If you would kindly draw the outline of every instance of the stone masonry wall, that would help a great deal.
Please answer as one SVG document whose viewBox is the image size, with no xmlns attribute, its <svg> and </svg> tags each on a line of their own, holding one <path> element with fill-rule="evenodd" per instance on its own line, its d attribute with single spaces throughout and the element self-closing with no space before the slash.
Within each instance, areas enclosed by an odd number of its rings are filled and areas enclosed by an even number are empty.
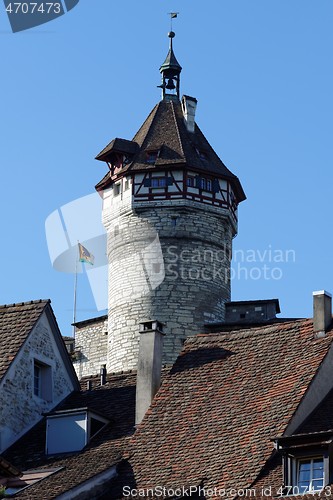
<svg viewBox="0 0 333 500">
<path fill-rule="evenodd" d="M 107 316 L 100 317 L 95 320 L 76 325 L 75 338 L 75 348 L 76 358 L 73 363 L 75 369 L 78 377 L 80 379 L 85 376 L 99 374 L 101 365 L 108 363 L 107 362 L 107 343 L 108 339 Z"/>
<path fill-rule="evenodd" d="M 51 410 L 74 389 L 73 385 L 68 375 L 53 337 L 49 323 L 44 313 L 24 344 L 5 375 L 1 381 L 0 388 L 0 453 L 8 447 L 40 420 L 42 414 Z M 53 372 L 49 381 L 52 385 L 51 396 L 48 401 L 34 395 L 33 385 L 34 381 L 34 360 L 49 366 Z"/>
<path fill-rule="evenodd" d="M 173 363 L 180 351 L 185 337 L 201 332 L 207 322 L 223 321 L 225 316 L 224 303 L 230 300 L 230 266 L 232 239 L 235 229 L 230 222 L 228 211 L 215 207 L 205 206 L 186 200 L 172 203 L 162 202 L 135 204 L 135 210 L 126 206 L 119 210 L 116 217 L 104 215 L 104 220 L 108 233 L 109 285 L 109 313 L 108 370 L 115 371 L 131 369 L 136 367 L 138 351 L 139 333 L 139 323 L 144 320 L 157 319 L 165 324 L 164 351 L 163 362 Z"/>
</svg>

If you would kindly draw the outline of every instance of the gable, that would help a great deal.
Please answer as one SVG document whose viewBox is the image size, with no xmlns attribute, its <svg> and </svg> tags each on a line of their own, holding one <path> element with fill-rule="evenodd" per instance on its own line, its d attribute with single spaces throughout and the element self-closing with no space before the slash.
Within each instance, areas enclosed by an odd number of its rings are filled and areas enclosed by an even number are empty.
<svg viewBox="0 0 333 500">
<path fill-rule="evenodd" d="M 2 410 L 0 414 L 0 450 L 4 450 L 32 427 L 36 422 L 42 418 L 42 413 L 51 409 L 69 394 L 78 387 L 77 379 L 59 331 L 54 323 L 54 318 L 53 314 L 47 303 L 31 330 L 25 332 L 25 339 L 16 353 L 0 382 L 0 406 Z M 12 320 L 11 324 L 14 331 L 15 324 Z"/>
<path fill-rule="evenodd" d="M 45 307 L 50 302 L 47 300 L 41 300 L 23 303 L 6 305 L 0 306 L 0 380 L 4 375 L 16 355 L 37 321 Z"/>
</svg>

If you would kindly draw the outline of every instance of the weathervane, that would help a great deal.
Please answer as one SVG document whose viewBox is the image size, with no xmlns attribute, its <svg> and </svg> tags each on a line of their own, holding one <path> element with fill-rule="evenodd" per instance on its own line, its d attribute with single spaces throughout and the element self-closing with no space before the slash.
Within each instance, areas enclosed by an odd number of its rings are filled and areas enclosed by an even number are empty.
<svg viewBox="0 0 333 500">
<path fill-rule="evenodd" d="M 170 15 L 170 30 L 171 32 L 173 27 L 172 24 L 172 20 L 178 16 L 179 12 L 171 12 L 167 15 Z"/>
</svg>

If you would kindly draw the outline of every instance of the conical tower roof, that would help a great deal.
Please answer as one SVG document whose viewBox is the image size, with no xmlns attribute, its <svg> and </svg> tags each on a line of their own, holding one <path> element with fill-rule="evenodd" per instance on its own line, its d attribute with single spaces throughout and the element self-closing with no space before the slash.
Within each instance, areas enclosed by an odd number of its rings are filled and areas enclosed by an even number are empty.
<svg viewBox="0 0 333 500">
<path fill-rule="evenodd" d="M 114 152 L 122 152 L 128 155 L 129 160 L 119 172 L 119 176 L 126 175 L 132 172 L 144 172 L 153 170 L 174 169 L 189 169 L 204 174 L 226 179 L 230 181 L 239 202 L 245 199 L 245 195 L 239 180 L 224 164 L 215 152 L 197 125 L 195 124 L 194 132 L 189 132 L 185 123 L 181 102 L 174 99 L 163 99 L 153 109 L 134 137 L 132 141 L 126 141 L 122 139 L 112 140 L 95 158 L 102 161 L 109 161 Z M 97 190 L 105 189 L 112 181 L 109 172 L 96 186 Z M 150 152 L 158 152 L 154 164 L 147 159 Z"/>
</svg>

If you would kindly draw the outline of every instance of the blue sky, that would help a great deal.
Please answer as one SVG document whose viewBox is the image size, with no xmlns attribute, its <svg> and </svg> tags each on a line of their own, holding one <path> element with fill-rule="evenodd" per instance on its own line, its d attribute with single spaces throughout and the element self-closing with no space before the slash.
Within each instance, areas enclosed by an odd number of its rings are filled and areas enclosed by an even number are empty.
<svg viewBox="0 0 333 500">
<path fill-rule="evenodd" d="M 333 49 L 333 4 L 331 0 L 209 0 L 144 1 L 80 0 L 78 6 L 64 16 L 40 27 L 16 34 L 12 34 L 4 7 L 0 5 L 1 112 L 1 255 L 2 269 L 0 300 L 1 304 L 50 297 L 63 335 L 71 333 L 74 276 L 53 270 L 49 257 L 44 228 L 46 217 L 63 205 L 93 192 L 94 186 L 106 172 L 104 165 L 93 158 L 114 137 L 131 138 L 159 99 L 159 67 L 167 54 L 169 22 L 167 12 L 174 11 L 181 13 L 174 23 L 176 56 L 182 66 L 181 92 L 198 98 L 197 123 L 226 165 L 239 176 L 247 196 L 239 211 L 239 233 L 234 242 L 234 251 L 248 259 L 250 250 L 256 252 L 256 262 L 239 263 L 248 270 L 240 272 L 240 277 L 232 282 L 232 300 L 279 298 L 283 317 L 312 316 L 312 291 L 322 289 L 333 290 L 331 187 L 332 183 Z M 99 315 L 85 274 L 79 276 L 77 320 Z M 294 257 L 287 262 L 269 262 L 269 252 L 285 252 L 292 249 Z M 280 269 L 273 278 L 269 271 L 265 280 L 262 265 Z M 253 267 L 259 268 L 250 278 L 249 273 Z"/>
</svg>

